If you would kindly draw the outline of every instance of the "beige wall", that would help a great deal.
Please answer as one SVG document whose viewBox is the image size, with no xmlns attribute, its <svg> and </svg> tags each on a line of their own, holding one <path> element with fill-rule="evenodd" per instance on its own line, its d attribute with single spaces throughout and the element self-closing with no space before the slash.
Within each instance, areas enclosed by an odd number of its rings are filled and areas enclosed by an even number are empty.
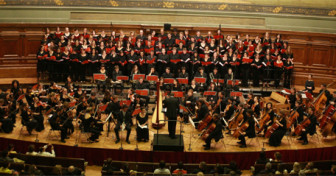
<svg viewBox="0 0 336 176">
<path fill-rule="evenodd" d="M 60 23 L 83 24 L 112 24 L 161 25 L 165 23 L 170 23 L 174 26 L 207 27 L 217 27 L 220 23 L 223 28 L 263 29 L 272 30 L 299 31 L 306 32 L 331 33 L 336 33 L 336 22 L 335 17 L 296 15 L 275 14 L 219 11 L 171 9 L 158 9 L 152 8 L 148 9 L 140 8 L 123 8 L 75 7 L 28 7 L 14 6 L 16 7 L 5 6 L 0 9 L 0 23 Z"/>
</svg>

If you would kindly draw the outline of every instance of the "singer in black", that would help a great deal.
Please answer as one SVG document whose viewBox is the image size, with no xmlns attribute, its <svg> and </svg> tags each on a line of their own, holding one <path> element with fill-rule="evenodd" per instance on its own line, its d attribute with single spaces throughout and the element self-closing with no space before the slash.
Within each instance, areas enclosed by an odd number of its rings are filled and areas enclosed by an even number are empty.
<svg viewBox="0 0 336 176">
<path fill-rule="evenodd" d="M 169 121 L 168 120 L 168 125 L 169 137 L 173 139 L 177 137 L 175 136 L 176 128 L 176 124 L 177 116 L 179 108 L 179 103 L 180 105 L 178 98 L 176 98 L 171 95 L 168 95 L 170 96 L 163 101 L 164 107 L 165 108 L 167 108 L 167 110 L 165 114 Z"/>
<path fill-rule="evenodd" d="M 117 139 L 116 139 L 115 143 L 119 143 L 120 142 L 119 131 L 121 128 L 123 131 L 123 127 L 127 132 L 126 141 L 129 145 L 130 143 L 129 138 L 131 130 L 131 126 L 132 116 L 131 112 L 128 110 L 128 106 L 127 105 L 123 105 L 122 109 L 117 115 L 115 118 L 117 119 L 117 123 L 115 128 L 114 129 L 116 136 Z"/>
<path fill-rule="evenodd" d="M 202 146 L 204 146 L 204 150 L 209 150 L 210 148 L 212 138 L 213 140 L 214 138 L 217 143 L 223 136 L 222 131 L 224 127 L 223 125 L 223 121 L 220 119 L 218 114 L 214 114 L 213 118 L 214 122 L 212 125 L 216 125 L 215 129 L 214 129 L 206 139 L 206 141 L 205 139 L 206 144 Z"/>
</svg>

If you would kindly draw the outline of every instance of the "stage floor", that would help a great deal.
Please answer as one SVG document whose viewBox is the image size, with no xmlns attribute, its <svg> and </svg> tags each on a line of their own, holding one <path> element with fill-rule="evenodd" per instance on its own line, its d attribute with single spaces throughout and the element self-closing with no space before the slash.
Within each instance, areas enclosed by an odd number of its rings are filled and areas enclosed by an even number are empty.
<svg viewBox="0 0 336 176">
<path fill-rule="evenodd" d="M 321 135 L 309 136 L 309 145 L 303 145 L 292 136 L 286 136 L 283 138 L 281 146 L 277 147 L 267 145 L 268 139 L 262 137 L 258 137 L 252 140 L 248 139 L 247 142 L 247 148 L 238 148 L 237 139 L 227 134 L 223 130 L 224 140 L 217 143 L 212 141 L 210 150 L 203 150 L 203 144 L 205 144 L 203 140 L 198 137 L 200 133 L 191 126 L 191 124 L 182 124 L 182 133 L 185 146 L 184 147 L 184 152 L 254 152 L 259 151 L 264 147 L 267 151 L 278 150 L 291 150 L 308 149 L 330 147 L 336 146 L 335 136 L 329 136 L 324 139 Z M 16 126 L 11 134 L 0 133 L 0 137 L 13 139 L 26 141 L 35 142 L 37 138 L 40 143 L 51 143 L 61 145 L 73 146 L 78 145 L 78 147 L 100 148 L 109 149 L 118 149 L 122 146 L 124 150 L 135 150 L 137 146 L 140 151 L 152 151 L 152 143 L 154 134 L 158 132 L 151 127 L 151 115 L 149 121 L 149 132 L 150 140 L 147 142 L 141 142 L 137 143 L 135 139 L 136 137 L 135 125 L 132 128 L 130 139 L 131 144 L 125 143 L 126 131 L 122 132 L 122 143 L 115 144 L 114 124 L 111 122 L 111 131 L 107 137 L 107 124 L 104 125 L 104 130 L 97 143 L 87 143 L 87 135 L 83 134 L 79 137 L 79 131 L 77 126 L 75 124 L 75 131 L 65 143 L 61 143 L 59 136 L 52 135 L 48 139 L 48 135 L 50 128 L 50 126 L 45 119 L 45 130 L 41 132 L 33 131 L 33 135 L 29 135 L 25 128 L 22 129 L 20 117 L 17 118 Z M 157 131 L 161 134 L 168 134 L 168 127 L 166 124 L 162 129 Z M 176 133 L 180 134 L 180 122 L 177 125 Z M 107 117 L 103 115 L 103 120 Z M 60 134 L 56 132 L 56 134 Z"/>
</svg>

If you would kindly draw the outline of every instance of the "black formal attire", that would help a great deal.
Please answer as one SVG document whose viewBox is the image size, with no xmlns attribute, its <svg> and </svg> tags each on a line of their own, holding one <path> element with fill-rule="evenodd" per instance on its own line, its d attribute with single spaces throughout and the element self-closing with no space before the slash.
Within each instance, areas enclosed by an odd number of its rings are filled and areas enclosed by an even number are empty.
<svg viewBox="0 0 336 176">
<path fill-rule="evenodd" d="M 269 145 L 272 146 L 280 146 L 282 138 L 283 138 L 285 134 L 287 129 L 286 128 L 286 119 L 284 118 L 280 121 L 279 122 L 283 125 L 282 127 L 280 126 L 272 133 L 269 139 Z"/>
<path fill-rule="evenodd" d="M 169 121 L 168 122 L 168 127 L 169 135 L 171 138 L 175 138 L 176 126 L 177 115 L 179 108 L 179 103 L 180 105 L 178 98 L 173 97 L 169 97 L 163 101 L 164 107 L 167 108 L 167 111 L 165 115 L 167 116 Z"/>
<path fill-rule="evenodd" d="M 148 141 L 149 139 L 149 134 L 148 125 L 147 123 L 147 128 L 142 128 L 138 126 L 137 127 L 136 129 L 137 133 L 137 140 L 139 141 L 143 140 Z M 142 116 L 141 118 L 140 113 L 139 113 L 136 118 L 138 122 L 141 126 L 145 124 L 148 120 L 148 116 L 147 112 L 143 118 Z"/>
<path fill-rule="evenodd" d="M 287 61 L 285 62 L 284 63 L 284 87 L 286 88 L 290 88 L 291 82 L 291 76 L 293 72 L 293 70 L 292 66 L 293 66 L 292 62 Z"/>
<path fill-rule="evenodd" d="M 249 125 L 245 132 L 247 134 L 243 135 L 240 135 L 239 138 L 241 141 L 240 143 L 244 146 L 246 146 L 246 142 L 245 137 L 247 136 L 248 138 L 252 138 L 256 137 L 255 130 L 255 122 L 253 118 L 252 117 L 246 117 L 246 115 L 243 116 L 245 116 L 245 120 L 247 118 L 249 118 L 243 122 L 243 124 L 247 121 Z"/>
<path fill-rule="evenodd" d="M 193 119 L 193 120 L 195 124 L 196 129 L 200 121 L 204 119 L 207 115 L 209 112 L 208 108 L 206 104 L 203 104 L 199 110 L 198 110 L 197 114 L 197 118 Z"/>
<path fill-rule="evenodd" d="M 253 77 L 253 86 L 255 87 L 259 87 L 260 78 L 262 75 L 262 63 L 259 59 L 259 61 L 254 60 L 252 63 Z"/>
<path fill-rule="evenodd" d="M 308 92 L 312 94 L 315 89 L 314 82 L 313 80 L 309 81 L 308 79 L 305 83 L 305 88 Z M 308 89 L 307 87 L 312 87 L 312 89 Z"/>
<path fill-rule="evenodd" d="M 126 112 L 122 111 L 119 112 L 116 117 L 117 121 L 117 123 L 114 129 L 114 132 L 115 130 L 117 140 L 120 140 L 119 133 L 120 128 L 121 130 L 121 126 L 124 122 L 125 125 L 125 128 L 127 132 L 126 141 L 129 141 L 129 138 L 131 130 L 132 113 L 128 110 Z"/>
<path fill-rule="evenodd" d="M 59 123 L 61 122 L 56 119 L 58 118 L 62 118 L 57 116 L 59 116 L 59 115 L 55 113 L 49 120 L 50 125 L 53 130 L 59 130 L 61 133 L 61 141 L 64 141 L 66 139 L 67 135 L 66 129 L 60 126 L 61 124 Z"/>
<path fill-rule="evenodd" d="M 206 143 L 206 147 L 209 148 L 210 148 L 212 138 L 213 140 L 214 138 L 217 143 L 223 136 L 222 131 L 224 127 L 223 125 L 223 121 L 220 119 L 218 120 L 217 120 L 215 124 L 216 124 L 216 127 L 215 128 L 206 139 L 205 141 Z"/>
<path fill-rule="evenodd" d="M 309 124 L 305 130 L 306 131 L 302 131 L 301 136 L 302 140 L 307 143 L 308 143 L 308 141 L 307 134 L 311 135 L 311 136 L 315 134 L 316 132 L 317 119 L 315 115 L 310 115 L 310 117 L 309 118 L 311 123 Z"/>
</svg>

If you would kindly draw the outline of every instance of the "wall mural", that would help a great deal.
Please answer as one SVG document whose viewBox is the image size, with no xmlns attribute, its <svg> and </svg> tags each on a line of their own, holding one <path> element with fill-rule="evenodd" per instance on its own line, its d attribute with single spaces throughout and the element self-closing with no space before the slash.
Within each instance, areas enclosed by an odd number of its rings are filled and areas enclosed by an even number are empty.
<svg viewBox="0 0 336 176">
<path fill-rule="evenodd" d="M 266 0 L 206 0 L 206 2 L 203 0 L 0 0 L 0 6 L 70 6 L 77 7 L 81 6 L 96 7 L 110 7 L 133 8 L 154 8 L 177 9 L 192 9 L 224 11 L 233 11 L 240 12 L 238 11 L 260 13 L 282 14 L 305 15 L 323 16 L 336 17 L 336 1 L 332 0 L 307 0 L 303 1 L 297 0 L 298 1 L 288 0 L 276 0 L 272 1 Z"/>
</svg>

